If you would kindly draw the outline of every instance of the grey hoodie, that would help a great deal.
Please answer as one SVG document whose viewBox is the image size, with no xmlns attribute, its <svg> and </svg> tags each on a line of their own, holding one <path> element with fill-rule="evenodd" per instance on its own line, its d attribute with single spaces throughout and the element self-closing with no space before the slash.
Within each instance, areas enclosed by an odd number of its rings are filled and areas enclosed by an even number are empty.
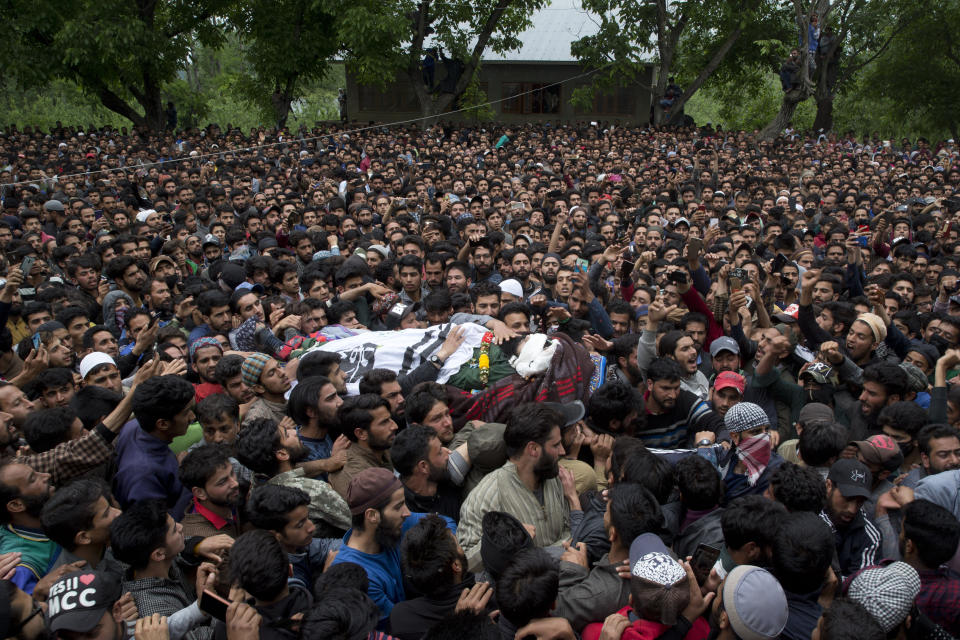
<svg viewBox="0 0 960 640">
<path fill-rule="evenodd" d="M 105 296 L 102 306 L 104 325 L 106 326 L 117 335 L 119 335 L 119 328 L 117 324 L 115 309 L 118 299 L 122 298 L 126 300 L 127 304 L 131 307 L 135 306 L 133 299 L 126 293 L 118 289 L 114 289 Z"/>
</svg>

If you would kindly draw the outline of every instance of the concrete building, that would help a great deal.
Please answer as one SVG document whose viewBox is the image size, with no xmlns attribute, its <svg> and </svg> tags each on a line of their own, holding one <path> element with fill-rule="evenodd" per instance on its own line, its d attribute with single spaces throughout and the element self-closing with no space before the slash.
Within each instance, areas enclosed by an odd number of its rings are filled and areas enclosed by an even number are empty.
<svg viewBox="0 0 960 640">
<path fill-rule="evenodd" d="M 586 71 L 571 54 L 570 45 L 579 38 L 596 33 L 597 26 L 576 0 L 556 0 L 532 16 L 532 27 L 519 36 L 524 45 L 517 51 L 501 54 L 487 51 L 479 71 L 479 85 L 486 95 L 499 122 L 617 120 L 624 124 L 642 124 L 650 121 L 651 93 L 640 85 L 621 88 L 610 94 L 596 93 L 591 108 L 574 107 L 570 100 L 575 89 L 590 85 L 591 77 L 575 78 Z M 384 91 L 375 86 L 358 85 L 347 66 L 347 111 L 352 121 L 394 122 L 422 116 L 415 93 L 406 77 L 401 77 Z M 433 74 L 434 86 L 444 83 L 449 65 L 437 59 Z M 654 66 L 649 64 L 638 81 L 648 87 L 654 83 Z M 461 113 L 448 119 L 465 119 Z"/>
</svg>

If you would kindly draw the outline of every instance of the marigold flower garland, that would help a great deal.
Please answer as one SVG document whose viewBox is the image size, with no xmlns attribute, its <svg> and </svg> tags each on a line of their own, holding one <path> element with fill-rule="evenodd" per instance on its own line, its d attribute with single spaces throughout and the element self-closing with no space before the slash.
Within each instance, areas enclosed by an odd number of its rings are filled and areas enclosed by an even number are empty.
<svg viewBox="0 0 960 640">
<path fill-rule="evenodd" d="M 479 376 L 484 387 L 488 384 L 490 368 L 490 363 L 489 350 L 493 340 L 493 332 L 486 332 L 482 338 L 478 360 Z"/>
</svg>

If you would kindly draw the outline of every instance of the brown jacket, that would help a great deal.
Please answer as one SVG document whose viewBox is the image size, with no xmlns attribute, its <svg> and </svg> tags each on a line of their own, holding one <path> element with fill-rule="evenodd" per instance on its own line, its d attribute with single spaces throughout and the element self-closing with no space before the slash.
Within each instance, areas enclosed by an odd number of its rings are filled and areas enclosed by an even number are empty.
<svg viewBox="0 0 960 640">
<path fill-rule="evenodd" d="M 346 500 L 347 496 L 347 489 L 352 478 L 364 469 L 375 467 L 383 467 L 393 472 L 394 468 L 387 452 L 381 462 L 377 453 L 370 449 L 361 446 L 357 443 L 353 443 L 346 451 L 346 460 L 344 468 L 329 475 L 329 481 L 335 490 Z"/>
</svg>

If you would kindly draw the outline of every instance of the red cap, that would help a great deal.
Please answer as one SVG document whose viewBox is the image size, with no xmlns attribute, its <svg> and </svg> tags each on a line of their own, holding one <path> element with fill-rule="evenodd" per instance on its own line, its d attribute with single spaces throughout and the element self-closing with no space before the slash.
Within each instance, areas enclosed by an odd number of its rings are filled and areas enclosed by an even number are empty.
<svg viewBox="0 0 960 640">
<path fill-rule="evenodd" d="M 746 382 L 744 377 L 737 373 L 732 371 L 724 371 L 717 375 L 714 381 L 714 387 L 715 391 L 719 391 L 725 388 L 733 388 L 737 390 L 740 395 L 744 394 Z"/>
</svg>

